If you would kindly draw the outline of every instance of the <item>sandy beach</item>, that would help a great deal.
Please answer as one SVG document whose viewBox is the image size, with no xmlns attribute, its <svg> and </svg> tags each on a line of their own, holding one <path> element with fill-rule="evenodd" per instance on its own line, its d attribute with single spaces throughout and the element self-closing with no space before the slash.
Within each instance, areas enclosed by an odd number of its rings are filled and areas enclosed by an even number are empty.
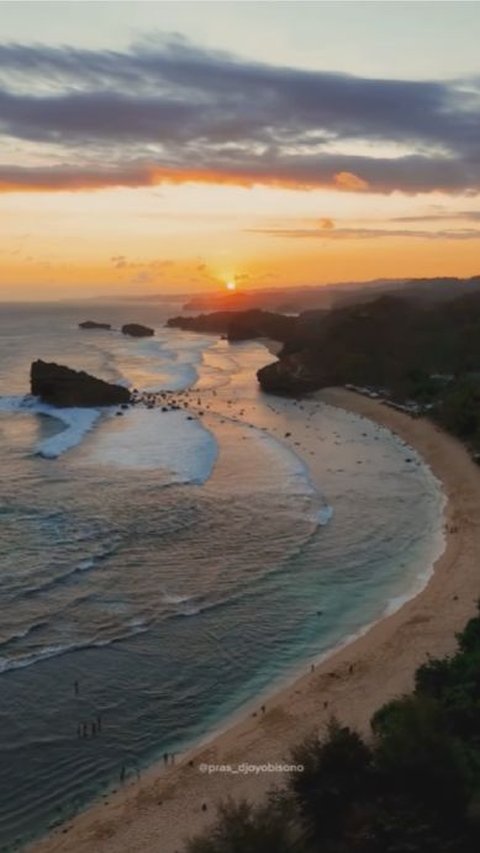
<svg viewBox="0 0 480 853">
<path fill-rule="evenodd" d="M 289 748 L 317 727 L 320 732 L 333 713 L 342 722 L 368 733 L 371 714 L 386 701 L 412 688 L 414 671 L 429 655 L 442 656 L 455 649 L 455 634 L 475 612 L 475 603 L 480 593 L 480 570 L 477 562 L 480 551 L 480 472 L 461 444 L 424 419 L 414 419 L 371 400 L 341 389 L 328 389 L 316 395 L 312 405 L 324 403 L 355 412 L 389 429 L 417 450 L 443 485 L 448 500 L 445 512 L 446 547 L 426 588 L 392 615 L 371 627 L 368 632 L 312 668 L 308 663 L 303 674 L 290 685 L 245 712 L 244 717 L 209 742 L 188 754 L 177 757 L 175 765 L 165 769 L 162 762 L 143 774 L 141 779 L 105 796 L 81 814 L 29 848 L 34 853 L 130 853 L 154 851 L 161 853 L 181 852 L 185 839 L 206 827 L 215 816 L 215 803 L 227 796 L 257 799 L 281 779 L 282 773 L 202 772 L 201 765 L 230 765 L 235 771 L 240 764 L 258 765 L 288 762 Z M 300 422 L 295 437 L 300 445 L 299 452 L 314 469 L 315 437 Z"/>
</svg>

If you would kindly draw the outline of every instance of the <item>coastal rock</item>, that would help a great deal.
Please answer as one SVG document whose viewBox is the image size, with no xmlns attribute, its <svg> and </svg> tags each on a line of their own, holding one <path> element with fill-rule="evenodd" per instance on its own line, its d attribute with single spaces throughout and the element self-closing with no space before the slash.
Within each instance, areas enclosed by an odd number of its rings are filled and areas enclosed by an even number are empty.
<svg viewBox="0 0 480 853">
<path fill-rule="evenodd" d="M 89 407 L 125 404 L 130 402 L 130 391 L 122 386 L 111 384 L 90 375 L 83 371 L 79 372 L 62 365 L 37 360 L 31 364 L 31 393 L 46 403 L 62 407 Z"/>
<path fill-rule="evenodd" d="M 311 370 L 307 364 L 303 361 L 301 353 L 284 356 L 281 360 L 269 364 L 257 371 L 257 378 L 263 391 L 274 394 L 298 396 L 302 394 L 311 392 L 326 384 L 323 377 L 318 372 Z"/>
<path fill-rule="evenodd" d="M 133 323 L 123 325 L 121 330 L 123 334 L 128 335 L 134 337 L 149 337 L 154 335 L 154 330 L 146 326 L 139 324 Z"/>
<path fill-rule="evenodd" d="M 111 330 L 111 324 L 92 321 L 89 320 L 79 323 L 79 328 L 86 329 L 86 330 L 97 329 Z"/>
</svg>

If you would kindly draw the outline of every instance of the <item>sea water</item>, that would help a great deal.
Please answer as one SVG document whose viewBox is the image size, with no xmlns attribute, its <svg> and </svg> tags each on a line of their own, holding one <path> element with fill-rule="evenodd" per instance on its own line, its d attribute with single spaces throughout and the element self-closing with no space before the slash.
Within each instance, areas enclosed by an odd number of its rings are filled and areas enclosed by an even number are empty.
<svg viewBox="0 0 480 853">
<path fill-rule="evenodd" d="M 255 696 L 393 609 L 424 583 L 441 546 L 443 496 L 433 475 L 415 454 L 389 432 L 346 412 L 307 402 L 304 406 L 260 394 L 254 371 L 273 358 L 256 341 L 232 346 L 217 338 L 165 328 L 165 321 L 179 306 L 128 304 L 92 304 L 2 306 L 0 341 L 0 849 L 7 849 L 69 816 L 118 779 L 123 765 L 129 776 L 166 751 L 180 751 L 206 735 Z M 187 420 L 187 412 L 134 409 L 117 418 L 113 409 L 53 409 L 28 396 L 29 363 L 37 358 L 56 361 L 141 390 L 179 392 L 188 387 L 213 404 L 204 419 Z M 314 439 L 315 472 L 300 449 L 284 438 L 308 417 Z M 154 339 L 127 339 L 117 329 L 128 320 L 156 326 Z M 89 318 L 113 323 L 113 330 L 80 331 L 78 322 Z M 91 724 L 101 717 L 102 731 L 91 737 Z"/>
</svg>

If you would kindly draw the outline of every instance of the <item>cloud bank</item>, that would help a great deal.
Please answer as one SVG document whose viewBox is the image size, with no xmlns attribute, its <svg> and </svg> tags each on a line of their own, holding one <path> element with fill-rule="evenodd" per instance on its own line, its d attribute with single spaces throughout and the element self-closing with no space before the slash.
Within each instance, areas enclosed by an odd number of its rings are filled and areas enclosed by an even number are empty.
<svg viewBox="0 0 480 853">
<path fill-rule="evenodd" d="M 0 161 L 0 191 L 39 190 L 68 190 L 150 186 L 168 182 L 202 182 L 311 188 L 326 187 L 349 192 L 390 193 L 397 190 L 410 194 L 440 191 L 452 194 L 480 192 L 480 78 L 455 81 L 407 81 L 356 77 L 352 75 L 270 66 L 199 48 L 179 38 L 158 37 L 134 45 L 127 51 L 94 51 L 36 45 L 0 44 L 0 134 L 10 142 L 15 141 L 18 154 L 14 164 Z M 45 152 L 41 162 L 28 157 L 32 142 Z"/>
</svg>

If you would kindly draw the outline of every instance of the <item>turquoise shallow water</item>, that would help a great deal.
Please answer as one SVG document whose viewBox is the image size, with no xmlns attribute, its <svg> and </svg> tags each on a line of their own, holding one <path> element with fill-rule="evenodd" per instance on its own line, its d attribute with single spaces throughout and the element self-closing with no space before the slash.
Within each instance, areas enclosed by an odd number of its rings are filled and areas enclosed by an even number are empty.
<svg viewBox="0 0 480 853">
<path fill-rule="evenodd" d="M 7 849 L 72 813 L 107 786 L 117 782 L 122 764 L 130 774 L 167 751 L 179 751 L 208 733 L 257 694 L 382 615 L 391 602 L 402 600 L 425 575 L 440 544 L 442 495 L 428 469 L 387 432 L 346 413 L 326 407 L 300 409 L 293 402 L 261 397 L 256 387 L 253 371 L 270 357 L 256 342 L 233 347 L 213 339 L 164 329 L 165 308 L 114 305 L 92 308 L 65 306 L 4 306 L 0 339 L 0 460 L 2 473 L 0 515 L 0 849 Z M 30 361 L 37 357 L 56 360 L 110 379 L 154 390 L 194 387 L 224 413 L 188 423 L 183 413 L 133 412 L 120 419 L 108 413 L 72 413 L 61 423 L 49 412 L 23 400 Z M 129 341 L 116 333 L 80 333 L 75 324 L 89 316 L 119 325 L 126 320 L 145 320 L 158 328 L 154 341 Z M 317 445 L 315 478 L 284 436 L 308 416 Z M 91 724 L 101 716 L 101 732 L 91 737 Z M 76 734 L 85 722 L 89 737 Z"/>
</svg>

